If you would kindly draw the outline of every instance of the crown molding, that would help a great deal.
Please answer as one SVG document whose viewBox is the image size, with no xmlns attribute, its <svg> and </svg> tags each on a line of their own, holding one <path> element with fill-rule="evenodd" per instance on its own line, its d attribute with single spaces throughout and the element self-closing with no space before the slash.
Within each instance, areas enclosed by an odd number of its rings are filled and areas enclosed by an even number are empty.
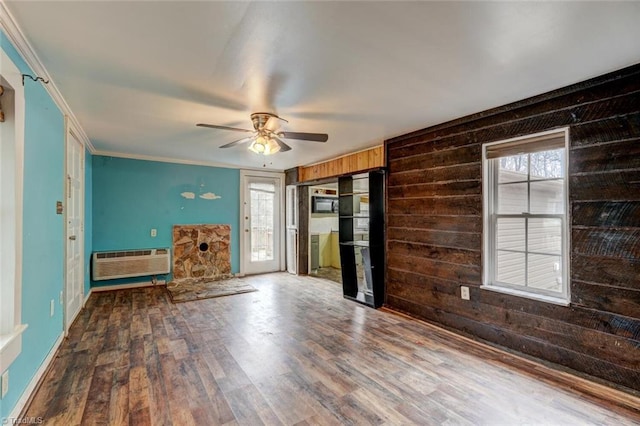
<svg viewBox="0 0 640 426">
<path fill-rule="evenodd" d="M 0 0 L 0 27 L 27 64 L 36 75 L 44 78 L 50 82 L 43 85 L 62 113 L 67 116 L 78 137 L 85 147 L 92 153 L 96 151 L 86 133 L 77 118 L 74 114 L 40 59 L 26 37 L 8 8 L 4 0 Z"/>
<path fill-rule="evenodd" d="M 96 150 L 92 155 L 136 160 L 160 162 L 177 164 L 223 168 L 259 171 L 265 171 L 283 173 L 285 170 L 276 169 L 254 168 L 224 163 L 179 159 L 156 156 L 145 155 Z"/>
</svg>

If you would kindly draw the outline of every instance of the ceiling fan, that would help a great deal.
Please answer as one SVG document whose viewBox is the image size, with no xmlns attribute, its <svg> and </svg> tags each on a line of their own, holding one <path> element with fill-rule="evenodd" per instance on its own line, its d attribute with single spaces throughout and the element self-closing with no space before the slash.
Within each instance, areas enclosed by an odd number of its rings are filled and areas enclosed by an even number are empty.
<svg viewBox="0 0 640 426">
<path fill-rule="evenodd" d="M 196 126 L 218 129 L 228 130 L 252 133 L 252 135 L 220 146 L 220 148 L 227 148 L 250 142 L 249 149 L 256 153 L 264 155 L 270 155 L 280 151 L 283 152 L 291 150 L 291 147 L 285 143 L 282 139 L 292 139 L 319 142 L 326 142 L 328 139 L 328 134 L 280 131 L 280 121 L 289 122 L 275 114 L 260 112 L 251 114 L 251 119 L 253 124 L 254 130 L 250 130 L 226 126 L 200 123 Z"/>
</svg>

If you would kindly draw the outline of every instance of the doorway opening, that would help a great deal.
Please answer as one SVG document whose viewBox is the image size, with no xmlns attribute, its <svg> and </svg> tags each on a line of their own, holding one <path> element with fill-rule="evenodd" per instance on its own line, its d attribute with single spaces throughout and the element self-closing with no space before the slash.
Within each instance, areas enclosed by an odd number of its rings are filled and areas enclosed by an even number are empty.
<svg viewBox="0 0 640 426">
<path fill-rule="evenodd" d="M 339 213 L 338 184 L 336 180 L 314 186 L 309 188 L 309 264 L 309 275 L 323 278 L 342 285 L 342 275 L 339 242 Z"/>
</svg>

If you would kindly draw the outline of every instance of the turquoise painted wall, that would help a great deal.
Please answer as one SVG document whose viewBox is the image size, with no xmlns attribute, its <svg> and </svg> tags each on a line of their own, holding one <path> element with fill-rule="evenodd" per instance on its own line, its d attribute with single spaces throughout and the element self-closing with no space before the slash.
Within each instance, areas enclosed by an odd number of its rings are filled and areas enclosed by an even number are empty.
<svg viewBox="0 0 640 426">
<path fill-rule="evenodd" d="M 92 154 L 87 150 L 85 150 L 85 239 L 84 250 L 85 258 L 84 273 L 85 277 L 84 282 L 84 293 L 85 297 L 89 292 L 91 284 L 90 275 L 90 269 L 92 246 L 93 236 L 92 238 L 93 225 L 92 210 L 93 206 L 92 202 L 93 198 L 92 177 L 93 171 Z"/>
<path fill-rule="evenodd" d="M 9 417 L 16 403 L 63 331 L 62 306 L 59 302 L 63 284 L 64 246 L 63 229 L 63 216 L 56 214 L 55 208 L 57 200 L 64 201 L 64 117 L 41 83 L 27 80 L 25 84 L 25 138 L 24 171 L 23 240 L 22 299 L 22 322 L 29 325 L 23 335 L 22 352 L 9 368 L 10 380 L 9 393 L 1 400 L 0 417 Z M 32 74 L 32 72 L 4 34 L 0 32 L 0 46 L 22 72 Z M 53 317 L 49 315 L 50 300 L 54 300 L 55 310 Z"/>
<path fill-rule="evenodd" d="M 232 271 L 239 272 L 239 170 L 92 156 L 87 152 L 85 167 L 85 295 L 90 287 L 90 253 L 94 250 L 109 250 L 171 246 L 171 228 L 173 224 L 223 223 L 232 225 Z M 55 201 L 64 201 L 64 159 L 65 155 L 64 117 L 41 83 L 25 80 L 25 147 L 24 170 L 22 318 L 28 327 L 23 336 L 23 351 L 9 368 L 10 390 L 0 402 L 0 419 L 9 416 L 28 385 L 63 332 L 63 320 L 60 293 L 64 287 L 64 217 L 55 213 Z M 0 30 L 0 46 L 23 73 L 33 73 L 5 35 Z M 211 191 L 222 198 L 213 200 L 200 199 L 198 195 Z M 179 195 L 183 192 L 195 192 L 196 199 L 185 199 Z M 49 316 L 49 304 L 52 299 L 55 305 L 55 315 Z M 150 228 L 159 230 L 156 238 L 150 238 Z"/>
<path fill-rule="evenodd" d="M 117 158 L 95 155 L 93 159 L 93 251 L 167 247 L 172 247 L 172 226 L 176 224 L 198 224 L 209 223 L 230 224 L 232 231 L 232 272 L 239 273 L 239 198 L 240 176 L 239 170 Z M 94 286 L 110 285 L 124 282 L 120 280 L 93 282 Z M 222 198 L 210 200 L 203 199 L 198 196 L 209 192 L 213 193 Z M 195 199 L 187 199 L 180 195 L 185 192 L 195 193 Z M 153 228 L 157 229 L 157 237 L 152 238 L 149 231 Z"/>
</svg>

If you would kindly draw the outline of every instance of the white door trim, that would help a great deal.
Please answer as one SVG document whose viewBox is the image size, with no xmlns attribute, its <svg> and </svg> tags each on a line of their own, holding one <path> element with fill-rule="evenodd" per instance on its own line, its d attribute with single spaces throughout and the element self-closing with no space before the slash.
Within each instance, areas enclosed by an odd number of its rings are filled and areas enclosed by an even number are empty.
<svg viewBox="0 0 640 426">
<path fill-rule="evenodd" d="M 285 173 L 263 171 L 245 170 L 240 170 L 240 197 L 239 216 L 240 270 L 240 275 L 243 276 L 246 272 L 246 264 L 247 260 L 245 255 L 244 220 L 245 186 L 245 181 L 247 177 L 257 177 L 278 178 L 280 182 L 280 197 L 279 220 L 280 226 L 279 245 L 280 271 L 284 271 L 286 267 L 285 248 L 285 234 L 286 230 L 284 209 L 285 209 L 284 199 L 285 199 Z"/>
<path fill-rule="evenodd" d="M 84 284 L 85 275 L 84 271 L 85 259 L 84 253 L 85 247 L 85 178 L 85 163 L 86 157 L 85 152 L 86 148 L 78 134 L 78 133 L 68 116 L 65 116 L 65 150 L 64 173 L 64 193 L 65 197 L 64 210 L 64 270 L 64 282 L 62 294 L 63 306 L 63 327 L 66 336 L 75 318 L 81 310 L 84 300 Z M 68 296 L 67 292 L 68 288 L 68 219 L 69 206 L 68 163 L 68 151 L 71 143 L 75 143 L 72 138 L 79 143 L 81 150 L 80 195 L 81 193 L 80 208 L 80 220 L 81 220 L 79 240 L 80 240 L 80 275 L 82 279 L 81 293 L 82 293 L 80 308 L 69 317 L 67 310 L 68 300 Z"/>
<path fill-rule="evenodd" d="M 0 84 L 5 85 L 7 91 L 4 95 L 6 100 L 10 96 L 9 89 L 13 92 L 13 108 L 5 111 L 6 121 L 0 129 L 1 142 L 0 147 L 0 195 L 8 207 L 0 217 L 0 232 L 2 236 L 0 243 L 1 258 L 0 262 L 0 372 L 4 372 L 20 353 L 22 348 L 22 334 L 27 326 L 21 323 L 22 300 L 23 242 L 23 211 L 25 99 L 21 78 L 21 72 L 1 47 L 0 50 Z"/>
</svg>

